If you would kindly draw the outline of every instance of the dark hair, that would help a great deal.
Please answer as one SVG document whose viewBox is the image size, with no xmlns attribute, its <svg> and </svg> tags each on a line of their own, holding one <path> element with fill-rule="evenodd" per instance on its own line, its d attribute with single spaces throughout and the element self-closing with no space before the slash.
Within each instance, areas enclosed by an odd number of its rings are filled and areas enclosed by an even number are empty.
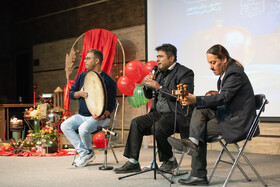
<svg viewBox="0 0 280 187">
<path fill-rule="evenodd" d="M 155 48 L 156 51 L 160 51 L 160 50 L 165 52 L 168 58 L 171 58 L 169 57 L 174 56 L 174 62 L 178 61 L 177 60 L 177 48 L 174 46 L 170 44 L 162 44 L 162 45 Z"/>
<path fill-rule="evenodd" d="M 103 60 L 103 55 L 101 51 L 97 49 L 88 49 L 87 53 L 88 51 L 88 53 L 91 52 L 95 55 L 94 56 L 95 59 L 98 58 L 100 62 L 100 66 L 102 64 Z"/>
<path fill-rule="evenodd" d="M 228 63 L 227 64 L 225 69 L 227 68 L 228 64 L 233 64 L 240 67 L 244 70 L 244 68 L 241 63 L 240 63 L 234 59 L 230 57 L 230 56 L 227 50 L 226 49 L 226 48 L 219 44 L 217 44 L 208 49 L 206 53 L 210 54 L 215 55 L 219 58 L 217 59 L 224 60 L 226 58 Z"/>
</svg>

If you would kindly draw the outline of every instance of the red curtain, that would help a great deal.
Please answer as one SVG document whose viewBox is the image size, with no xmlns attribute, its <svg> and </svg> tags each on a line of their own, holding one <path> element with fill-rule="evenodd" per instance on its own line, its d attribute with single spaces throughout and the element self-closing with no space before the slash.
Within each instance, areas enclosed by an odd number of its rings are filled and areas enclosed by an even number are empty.
<svg viewBox="0 0 280 187">
<path fill-rule="evenodd" d="M 103 60 L 101 68 L 104 72 L 110 75 L 111 70 L 113 63 L 115 52 L 117 40 L 117 36 L 115 35 L 111 32 L 107 30 L 103 29 L 93 29 L 86 32 L 84 38 L 83 48 L 80 65 L 78 71 L 76 75 L 75 80 L 71 80 L 65 85 L 64 90 L 64 109 L 65 109 L 70 112 L 64 112 L 64 116 L 69 116 L 71 115 L 69 102 L 70 102 L 69 96 L 69 92 L 79 73 L 86 71 L 85 66 L 84 60 L 86 56 L 87 52 L 87 50 L 92 48 L 95 49 L 99 49 L 103 54 Z"/>
</svg>

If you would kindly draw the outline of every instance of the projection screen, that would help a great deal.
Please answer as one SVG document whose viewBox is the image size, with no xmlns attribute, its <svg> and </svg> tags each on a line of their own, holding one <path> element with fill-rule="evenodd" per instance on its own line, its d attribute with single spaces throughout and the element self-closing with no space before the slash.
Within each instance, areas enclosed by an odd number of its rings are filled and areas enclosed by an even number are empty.
<svg viewBox="0 0 280 187">
<path fill-rule="evenodd" d="M 263 116 L 280 120 L 280 112 L 279 108 L 280 102 L 280 0 L 147 0 L 147 18 L 147 61 L 156 60 L 156 54 L 155 47 L 165 43 L 170 43 L 176 46 L 178 51 L 178 62 L 192 69 L 195 74 L 195 95 L 204 95 L 208 90 L 217 90 L 216 83 L 218 77 L 214 75 L 208 66 L 206 58 L 206 51 L 215 44 L 221 44 L 227 48 L 231 56 L 243 64 L 246 72 L 253 86 L 255 94 L 259 93 L 263 93 L 267 96 L 269 103 Z"/>
</svg>

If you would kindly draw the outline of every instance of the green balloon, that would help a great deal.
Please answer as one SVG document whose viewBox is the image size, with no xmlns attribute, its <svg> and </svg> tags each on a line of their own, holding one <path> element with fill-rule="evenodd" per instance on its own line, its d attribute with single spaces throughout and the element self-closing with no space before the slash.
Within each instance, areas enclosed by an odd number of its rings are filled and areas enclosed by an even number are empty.
<svg viewBox="0 0 280 187">
<path fill-rule="evenodd" d="M 134 94 L 133 95 L 137 104 L 137 105 L 141 106 L 141 86 L 140 88 L 138 84 L 134 90 Z"/>
<path fill-rule="evenodd" d="M 127 97 L 128 99 L 128 103 L 132 106 L 137 108 L 143 105 L 146 105 L 149 100 L 149 99 L 146 98 L 144 94 L 144 89 L 143 91 L 144 86 L 142 85 L 136 85 L 135 90 L 134 88 L 133 96 L 129 96 Z"/>
<path fill-rule="evenodd" d="M 137 104 L 137 105 L 141 106 L 142 105 L 146 105 L 149 100 L 149 99 L 146 98 L 144 94 L 144 89 L 143 91 L 144 86 L 142 85 L 136 85 L 135 90 L 134 88 L 134 93 L 133 95 Z"/>
<path fill-rule="evenodd" d="M 128 96 L 127 99 L 128 99 L 128 103 L 132 106 L 138 108 L 140 105 L 137 104 L 135 100 L 134 96 Z"/>
</svg>

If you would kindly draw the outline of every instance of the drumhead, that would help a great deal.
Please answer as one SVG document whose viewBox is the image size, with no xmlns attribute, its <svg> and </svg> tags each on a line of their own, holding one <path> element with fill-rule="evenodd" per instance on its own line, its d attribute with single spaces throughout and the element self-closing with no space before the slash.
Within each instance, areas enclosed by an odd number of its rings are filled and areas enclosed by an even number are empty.
<svg viewBox="0 0 280 187">
<path fill-rule="evenodd" d="M 84 91 L 88 93 L 88 97 L 85 99 L 87 107 L 92 115 L 100 116 L 104 114 L 106 108 L 107 102 L 107 93 L 105 85 L 103 80 L 99 74 L 93 71 L 89 71 L 86 76 L 84 82 Z"/>
</svg>

